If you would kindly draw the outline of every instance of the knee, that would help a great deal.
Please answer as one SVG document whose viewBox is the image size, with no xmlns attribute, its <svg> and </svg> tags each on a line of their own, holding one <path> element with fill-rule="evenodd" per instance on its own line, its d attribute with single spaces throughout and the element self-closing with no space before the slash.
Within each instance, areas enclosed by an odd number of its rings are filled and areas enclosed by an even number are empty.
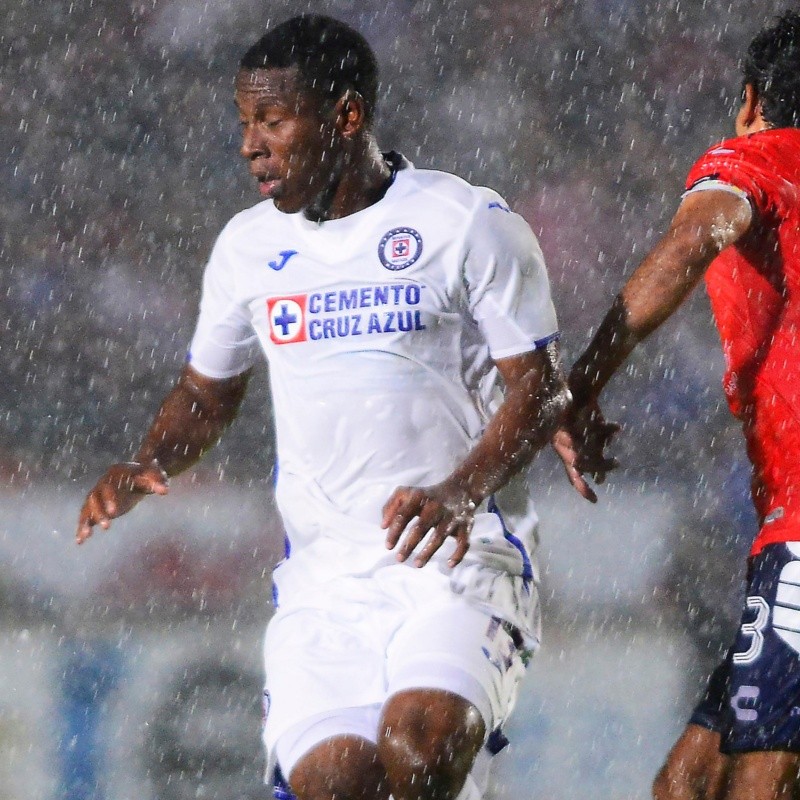
<svg viewBox="0 0 800 800">
<path fill-rule="evenodd" d="M 476 709 L 467 703 L 465 710 L 443 715 L 427 705 L 405 705 L 401 713 L 385 715 L 378 744 L 378 753 L 389 780 L 393 797 L 397 800 L 454 800 L 461 790 L 483 741 L 485 730 L 483 721 Z"/>
<path fill-rule="evenodd" d="M 379 742 L 379 754 L 392 788 L 392 795 L 398 800 L 454 800 L 461 790 L 472 766 L 475 754 L 459 745 L 459 736 L 425 736 L 422 732 L 405 729 L 392 729 Z"/>
<path fill-rule="evenodd" d="M 669 760 L 662 765 L 655 778 L 652 785 L 652 794 L 653 800 L 670 800 L 675 796 L 682 797 L 681 793 L 676 795 L 676 790 L 679 782 L 685 782 L 685 775 L 683 778 L 672 769 Z"/>
<path fill-rule="evenodd" d="M 303 764 L 293 771 L 289 782 L 291 790 L 297 800 L 351 800 L 362 796 L 360 783 L 355 774 L 341 766 L 333 770 L 327 770 L 316 764 Z"/>
<path fill-rule="evenodd" d="M 291 772 L 289 783 L 292 791 L 298 800 L 388 800 L 389 794 L 386 779 L 373 745 L 363 740 L 343 738 L 324 743 L 299 761 Z"/>
<path fill-rule="evenodd" d="M 688 763 L 671 758 L 661 767 L 654 780 L 652 787 L 652 793 L 654 800 L 715 800 L 719 795 L 723 775 L 719 765 L 713 761 L 704 763 L 698 762 Z"/>
</svg>

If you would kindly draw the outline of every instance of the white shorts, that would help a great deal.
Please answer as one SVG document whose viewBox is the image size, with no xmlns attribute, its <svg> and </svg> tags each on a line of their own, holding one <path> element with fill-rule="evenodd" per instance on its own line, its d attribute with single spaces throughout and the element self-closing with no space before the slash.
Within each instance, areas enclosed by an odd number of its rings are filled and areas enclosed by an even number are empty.
<svg viewBox="0 0 800 800">
<path fill-rule="evenodd" d="M 439 571 L 395 565 L 368 577 L 343 577 L 332 581 L 326 594 L 326 603 L 278 612 L 268 626 L 265 642 L 266 685 L 264 738 L 271 764 L 277 755 L 283 774 L 287 777 L 299 758 L 324 739 L 349 733 L 376 743 L 381 708 L 390 696 L 405 689 L 430 688 L 451 691 L 472 703 L 482 715 L 488 734 L 499 729 L 512 710 L 528 653 L 520 650 L 520 640 L 498 619 L 451 590 L 449 578 Z"/>
</svg>

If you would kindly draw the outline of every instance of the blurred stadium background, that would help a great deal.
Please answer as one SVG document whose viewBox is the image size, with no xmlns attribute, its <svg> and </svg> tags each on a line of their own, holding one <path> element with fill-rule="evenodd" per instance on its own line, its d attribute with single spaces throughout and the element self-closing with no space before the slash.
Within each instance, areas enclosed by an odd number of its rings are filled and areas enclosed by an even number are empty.
<svg viewBox="0 0 800 800">
<path fill-rule="evenodd" d="M 423 166 L 441 168 L 499 189 L 539 234 L 550 268 L 568 364 L 579 353 L 617 288 L 673 214 L 688 166 L 710 143 L 728 135 L 740 85 L 736 61 L 755 31 L 785 5 L 771 0 L 642 0 L 323 0 L 313 3 L 290 0 L 7 0 L 0 4 L 0 116 L 2 188 L 0 450 L 0 800 L 139 800 L 264 798 L 259 747 L 260 639 L 270 608 L 269 572 L 280 551 L 280 526 L 271 503 L 272 441 L 266 369 L 260 371 L 236 427 L 196 471 L 175 481 L 171 498 L 146 503 L 79 551 L 71 542 L 82 495 L 108 463 L 129 456 L 183 361 L 194 317 L 203 262 L 219 229 L 232 214 L 259 199 L 238 155 L 232 81 L 239 55 L 269 23 L 307 9 L 332 13 L 360 28 L 376 49 L 383 68 L 380 140 Z M 552 455 L 544 453 L 530 471 L 540 504 L 546 616 L 544 649 L 531 667 L 511 733 L 512 743 L 493 793 L 498 798 L 641 798 L 736 621 L 743 561 L 754 530 L 744 452 L 719 390 L 722 361 L 705 299 L 701 292 L 631 361 L 627 379 L 607 392 L 607 413 L 625 424 L 616 452 L 623 464 L 593 509 L 571 494 Z"/>
</svg>

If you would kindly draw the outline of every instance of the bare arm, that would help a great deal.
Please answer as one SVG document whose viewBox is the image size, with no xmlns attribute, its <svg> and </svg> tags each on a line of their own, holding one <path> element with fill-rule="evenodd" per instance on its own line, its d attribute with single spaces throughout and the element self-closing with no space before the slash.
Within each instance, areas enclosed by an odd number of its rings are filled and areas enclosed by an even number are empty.
<svg viewBox="0 0 800 800">
<path fill-rule="evenodd" d="M 167 494 L 169 477 L 178 474 L 194 464 L 216 442 L 237 414 L 247 386 L 249 373 L 223 380 L 209 379 L 187 365 L 163 402 L 151 427 L 133 461 L 112 465 L 88 495 L 80 513 L 76 539 L 79 544 L 90 537 L 96 524 L 107 530 L 112 519 L 128 512 L 147 494 Z"/>
<path fill-rule="evenodd" d="M 746 200 L 731 192 L 710 189 L 687 195 L 681 203 L 667 232 L 646 257 L 624 286 L 604 319 L 591 343 L 572 369 L 569 381 L 577 409 L 594 402 L 606 384 L 637 344 L 664 322 L 679 306 L 697 284 L 712 261 L 722 250 L 738 241 L 751 228 L 752 210 Z"/>
<path fill-rule="evenodd" d="M 454 567 L 467 552 L 475 507 L 485 498 L 501 487 L 547 443 L 560 422 L 570 398 L 561 370 L 555 344 L 547 348 L 498 361 L 497 365 L 506 385 L 504 400 L 479 440 L 460 465 L 442 482 L 430 487 L 398 487 L 384 506 L 383 527 L 387 529 L 387 547 L 394 548 L 408 525 L 416 516 L 419 520 L 407 531 L 397 553 L 399 561 L 404 561 L 432 528 L 430 538 L 415 560 L 415 566 L 423 566 L 450 535 L 457 539 L 457 547 L 449 563 Z"/>
<path fill-rule="evenodd" d="M 134 460 L 144 462 L 157 460 L 168 476 L 176 475 L 196 463 L 207 450 L 217 442 L 224 431 L 235 418 L 245 393 L 250 373 L 222 380 L 208 378 L 187 365 L 182 371 L 176 384 L 165 399 Z"/>
<path fill-rule="evenodd" d="M 638 343 L 664 322 L 679 306 L 697 284 L 712 261 L 722 250 L 738 241 L 751 228 L 753 217 L 749 203 L 738 195 L 722 190 L 709 190 L 688 194 L 681 203 L 667 232 L 646 257 L 624 286 L 586 350 L 572 368 L 569 379 L 573 400 L 564 424 L 553 438 L 553 446 L 563 463 L 569 480 L 582 497 L 595 502 L 597 496 L 582 475 L 588 472 L 601 484 L 608 471 L 615 468 L 617 462 L 605 455 L 605 448 L 616 432 L 617 426 L 604 420 L 597 402 L 600 392 Z"/>
</svg>

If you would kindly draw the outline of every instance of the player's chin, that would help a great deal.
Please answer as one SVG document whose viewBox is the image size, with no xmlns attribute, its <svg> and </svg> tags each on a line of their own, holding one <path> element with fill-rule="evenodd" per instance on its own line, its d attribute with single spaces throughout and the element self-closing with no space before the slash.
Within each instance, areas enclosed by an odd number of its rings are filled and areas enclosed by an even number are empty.
<svg viewBox="0 0 800 800">
<path fill-rule="evenodd" d="M 298 213 L 305 207 L 303 203 L 290 195 L 278 191 L 272 198 L 276 209 L 283 213 L 290 214 Z"/>
</svg>

